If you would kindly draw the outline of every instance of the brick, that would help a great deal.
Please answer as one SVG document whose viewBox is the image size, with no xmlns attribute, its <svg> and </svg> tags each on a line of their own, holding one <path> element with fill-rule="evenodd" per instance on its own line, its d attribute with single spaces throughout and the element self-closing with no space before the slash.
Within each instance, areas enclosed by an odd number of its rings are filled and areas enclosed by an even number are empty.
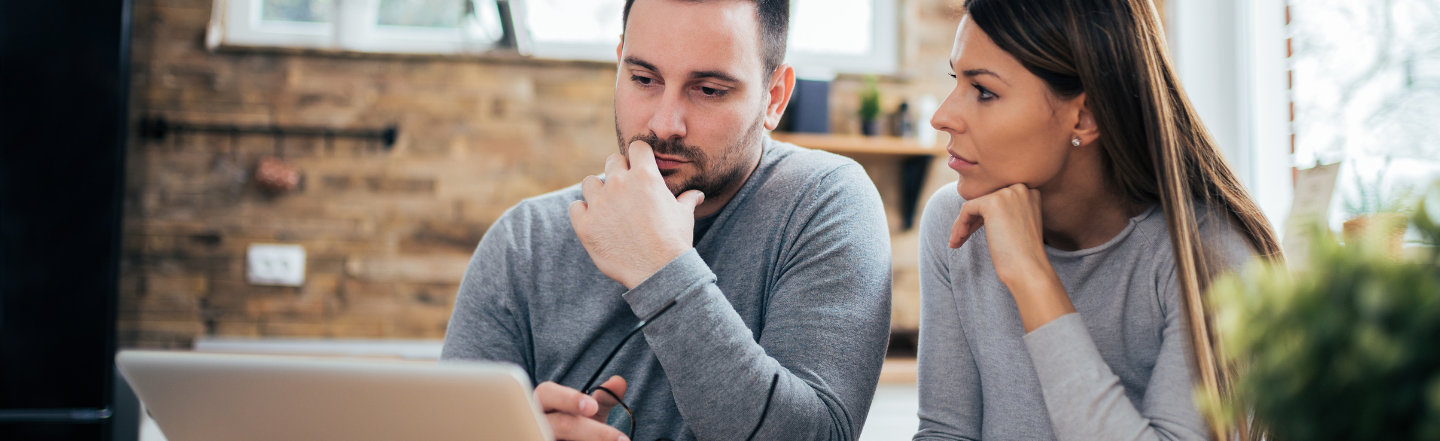
<svg viewBox="0 0 1440 441">
<path fill-rule="evenodd" d="M 469 255 L 452 254 L 446 255 L 397 256 L 357 256 L 346 261 L 346 274 L 363 280 L 381 282 L 417 282 L 440 283 L 458 283 L 462 277 L 470 259 Z"/>
</svg>

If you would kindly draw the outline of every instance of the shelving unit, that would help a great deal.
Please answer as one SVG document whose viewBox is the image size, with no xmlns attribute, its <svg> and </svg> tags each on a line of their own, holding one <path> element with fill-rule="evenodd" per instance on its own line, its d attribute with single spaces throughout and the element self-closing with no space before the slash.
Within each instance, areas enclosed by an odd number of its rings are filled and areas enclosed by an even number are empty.
<svg viewBox="0 0 1440 441">
<path fill-rule="evenodd" d="M 771 138 L 779 141 L 786 142 L 809 148 L 823 150 L 844 155 L 866 154 L 875 155 L 920 156 L 937 156 L 947 154 L 943 145 L 926 146 L 911 138 L 880 136 L 873 137 L 859 135 L 771 132 Z"/>
<path fill-rule="evenodd" d="M 862 157 L 878 157 L 894 159 L 899 168 L 900 201 L 896 201 L 901 218 L 901 229 L 908 230 L 913 226 L 919 197 L 932 161 L 938 156 L 945 157 L 949 155 L 941 143 L 934 146 L 926 146 L 911 138 L 838 134 L 772 132 L 769 136 L 777 141 L 786 142 L 808 148 L 826 151 L 858 159 Z"/>
</svg>

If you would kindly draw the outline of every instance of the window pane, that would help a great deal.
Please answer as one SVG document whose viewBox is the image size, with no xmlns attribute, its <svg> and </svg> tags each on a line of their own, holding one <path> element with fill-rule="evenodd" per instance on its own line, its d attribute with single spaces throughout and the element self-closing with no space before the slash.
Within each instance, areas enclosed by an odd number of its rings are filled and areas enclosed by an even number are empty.
<svg viewBox="0 0 1440 441">
<path fill-rule="evenodd" d="M 269 21 L 312 22 L 325 23 L 330 21 L 333 10 L 332 0 L 263 0 L 262 7 L 262 20 Z"/>
<path fill-rule="evenodd" d="M 864 55 L 870 52 L 872 43 L 874 6 L 872 0 L 793 0 L 791 10 L 791 22 L 789 44 L 790 51 L 847 55 Z"/>
<path fill-rule="evenodd" d="M 622 30 L 622 16 L 624 0 L 530 0 L 526 2 L 527 9 L 527 23 L 533 39 L 542 42 L 567 43 L 596 43 L 617 44 Z"/>
<path fill-rule="evenodd" d="M 378 21 L 379 25 L 423 27 L 455 28 L 464 16 L 467 2 L 463 0 L 380 0 Z"/>
<path fill-rule="evenodd" d="M 1395 0 L 1380 2 L 1358 2 L 1346 0 L 1292 0 L 1293 98 L 1295 107 L 1296 161 L 1302 169 L 1319 162 L 1345 161 L 1337 186 L 1338 195 L 1330 218 L 1336 223 L 1365 213 L 1392 208 L 1411 189 L 1422 192 L 1430 180 L 1440 176 L 1440 137 L 1434 136 L 1435 121 L 1440 121 L 1440 28 L 1435 20 L 1440 10 L 1432 0 Z"/>
</svg>

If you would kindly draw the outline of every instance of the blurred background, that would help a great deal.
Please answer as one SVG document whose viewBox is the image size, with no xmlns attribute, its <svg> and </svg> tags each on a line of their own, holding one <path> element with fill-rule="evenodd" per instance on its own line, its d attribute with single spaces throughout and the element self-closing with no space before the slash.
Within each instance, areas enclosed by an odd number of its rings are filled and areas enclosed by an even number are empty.
<svg viewBox="0 0 1440 441">
<path fill-rule="evenodd" d="M 0 88 L 6 120 L 0 180 L 0 289 L 0 433 L 70 435 L 53 420 L 76 425 L 79 435 L 135 439 L 127 418 L 106 414 L 71 420 L 34 410 L 72 409 L 123 412 L 126 394 L 109 364 L 116 347 L 435 359 L 466 264 L 487 227 L 519 200 L 569 186 L 602 169 L 604 158 L 615 151 L 613 97 L 622 0 L 130 0 L 118 3 L 73 0 L 42 5 L 11 1 L 0 7 Z M 1288 236 L 1296 217 L 1317 218 L 1338 230 L 1346 220 L 1395 209 L 1440 174 L 1440 141 L 1433 134 L 1440 112 L 1440 0 L 1156 0 L 1184 86 L 1228 159 L 1276 227 Z M 919 316 L 915 222 L 927 196 L 956 178 L 944 164 L 945 135 L 929 129 L 929 116 L 954 86 L 947 62 L 959 16 L 960 0 L 793 0 L 789 55 L 802 81 L 777 139 L 851 156 L 865 166 L 885 201 L 892 234 L 895 272 L 891 354 L 863 440 L 908 439 L 916 424 L 914 347 Z M 73 387 L 74 394 L 53 394 L 54 387 Z M 52 416 L 51 426 L 24 426 Z M 150 425 L 144 439 L 164 437 Z"/>
</svg>

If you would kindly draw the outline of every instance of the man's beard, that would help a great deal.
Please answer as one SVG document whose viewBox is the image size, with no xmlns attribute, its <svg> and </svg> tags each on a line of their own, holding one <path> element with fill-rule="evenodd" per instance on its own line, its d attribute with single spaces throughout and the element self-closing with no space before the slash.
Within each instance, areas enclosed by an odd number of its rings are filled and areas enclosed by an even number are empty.
<svg viewBox="0 0 1440 441">
<path fill-rule="evenodd" d="M 621 134 L 617 123 L 617 138 L 621 155 L 628 155 L 628 145 L 636 141 L 642 141 L 650 145 L 655 153 L 678 157 L 688 161 L 696 169 L 696 174 L 675 186 L 667 185 L 672 193 L 677 196 L 689 190 L 698 190 L 707 196 L 718 195 L 742 176 L 752 164 L 743 159 L 748 144 L 762 141 L 763 115 L 748 128 L 744 134 L 725 150 L 718 160 L 707 155 L 700 148 L 684 144 L 683 139 L 678 137 L 662 140 L 652 132 L 642 135 L 632 136 L 627 142 Z M 679 170 L 661 170 L 662 176 L 668 177 Z"/>
</svg>

